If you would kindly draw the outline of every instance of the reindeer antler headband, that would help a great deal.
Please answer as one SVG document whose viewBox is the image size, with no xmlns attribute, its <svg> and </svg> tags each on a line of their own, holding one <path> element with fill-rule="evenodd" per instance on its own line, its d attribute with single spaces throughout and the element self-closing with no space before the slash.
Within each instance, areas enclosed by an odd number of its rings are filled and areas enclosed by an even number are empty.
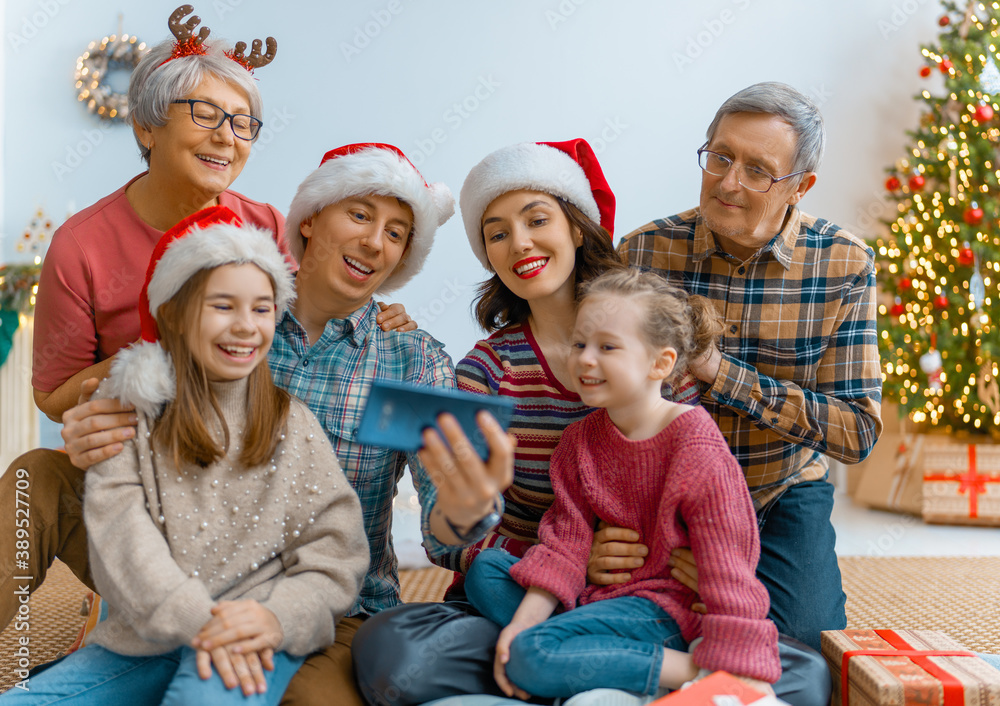
<svg viewBox="0 0 1000 706">
<path fill-rule="evenodd" d="M 168 27 L 176 39 L 173 50 L 170 55 L 163 63 L 181 57 L 207 54 L 207 47 L 203 44 L 210 34 L 210 28 L 202 27 L 195 35 L 195 28 L 200 24 L 200 17 L 193 15 L 184 23 L 182 19 L 193 12 L 193 6 L 187 4 L 179 6 L 168 18 Z M 267 65 L 276 57 L 277 43 L 273 37 L 267 37 L 266 42 L 267 51 L 263 55 L 261 51 L 263 44 L 260 39 L 253 39 L 250 56 L 244 55 L 247 45 L 244 41 L 237 42 L 233 50 L 224 52 L 230 58 L 243 66 L 252 74 L 254 69 Z"/>
</svg>

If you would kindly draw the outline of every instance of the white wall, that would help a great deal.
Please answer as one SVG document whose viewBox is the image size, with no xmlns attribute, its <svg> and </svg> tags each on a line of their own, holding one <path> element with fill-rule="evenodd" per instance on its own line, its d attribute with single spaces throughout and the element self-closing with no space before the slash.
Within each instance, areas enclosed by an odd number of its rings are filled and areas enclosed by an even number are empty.
<svg viewBox="0 0 1000 706">
<path fill-rule="evenodd" d="M 272 34 L 279 42 L 277 61 L 257 73 L 265 100 L 265 132 L 235 189 L 286 210 L 298 183 L 328 149 L 354 140 L 396 143 L 418 163 L 428 180 L 445 181 L 457 193 L 469 168 L 494 148 L 516 141 L 588 138 L 596 148 L 618 199 L 617 234 L 696 204 L 700 174 L 694 153 L 717 106 L 736 90 L 761 80 L 783 80 L 814 96 L 826 117 L 830 142 L 818 185 L 803 201 L 805 210 L 871 235 L 870 213 L 881 210 L 885 167 L 900 157 L 921 107 L 911 97 L 926 85 L 940 87 L 940 78 L 919 79 L 920 43 L 936 41 L 940 8 L 934 0 L 770 0 L 707 0 L 688 2 L 573 0 L 508 0 L 504 2 L 373 0 L 274 3 L 263 0 L 197 0 L 194 8 L 214 34 L 234 41 Z M 166 19 L 179 0 L 119 1 L 93 0 L 6 0 L 4 7 L 3 138 L 2 229 L 7 235 L 0 259 L 16 259 L 13 244 L 38 204 L 60 219 L 70 203 L 80 209 L 115 189 L 142 169 L 130 133 L 120 125 L 106 129 L 76 101 L 72 77 L 75 60 L 90 41 L 117 30 L 119 12 L 124 12 L 124 31 L 152 43 L 167 37 Z M 442 229 L 424 272 L 396 296 L 458 359 L 480 337 L 468 312 L 474 284 L 483 277 L 457 216 Z"/>
</svg>

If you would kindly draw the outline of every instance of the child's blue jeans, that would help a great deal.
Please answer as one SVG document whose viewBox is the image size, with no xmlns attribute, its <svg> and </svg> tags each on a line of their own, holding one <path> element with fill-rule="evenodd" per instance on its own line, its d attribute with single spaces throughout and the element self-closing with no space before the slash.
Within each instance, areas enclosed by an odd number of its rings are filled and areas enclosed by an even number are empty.
<svg viewBox="0 0 1000 706">
<path fill-rule="evenodd" d="M 512 643 L 510 659 L 506 669 L 508 677 L 514 684 L 537 697 L 564 697 L 600 687 L 620 689 L 647 695 L 657 691 L 665 647 L 685 651 L 687 647 L 677 624 L 669 614 L 653 602 L 641 597 L 623 597 L 598 601 L 563 612 L 519 634 Z M 526 591 L 510 577 L 510 569 L 519 559 L 499 550 L 486 549 L 476 557 L 466 577 L 465 587 L 468 599 L 481 614 L 502 627 L 510 622 Z"/>
<path fill-rule="evenodd" d="M 304 659 L 279 652 L 274 655 L 274 671 L 264 670 L 267 692 L 245 697 L 240 687 L 227 689 L 213 666 L 211 679 L 203 680 L 197 674 L 195 649 L 182 647 L 165 654 L 141 657 L 120 655 L 102 647 L 91 644 L 56 662 L 29 678 L 26 690 L 15 687 L 0 695 L 2 705 L 27 704 L 34 706 L 57 703 L 61 706 L 131 706 L 138 704 L 159 704 L 175 706 L 210 705 L 270 706 L 278 704 L 287 686 Z"/>
</svg>

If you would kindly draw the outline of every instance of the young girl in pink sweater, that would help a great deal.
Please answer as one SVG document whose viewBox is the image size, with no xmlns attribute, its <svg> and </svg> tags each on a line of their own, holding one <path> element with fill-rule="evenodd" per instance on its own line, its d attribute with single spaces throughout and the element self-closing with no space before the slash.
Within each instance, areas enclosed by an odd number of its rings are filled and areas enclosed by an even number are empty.
<svg viewBox="0 0 1000 706">
<path fill-rule="evenodd" d="M 767 691 L 781 674 L 776 628 L 768 618 L 769 596 L 754 574 L 760 551 L 755 515 L 743 474 L 716 425 L 704 410 L 661 398 L 660 384 L 714 344 L 720 328 L 710 303 L 674 287 L 650 272 L 610 272 L 583 285 L 569 363 L 581 401 L 599 409 L 566 429 L 553 455 L 550 472 L 556 500 L 539 525 L 540 542 L 519 560 L 499 550 L 484 550 L 473 562 L 466 580 L 467 595 L 478 611 L 504 627 L 496 645 L 495 678 L 507 695 L 561 697 L 604 686 L 650 696 L 662 688 L 674 690 L 703 670 L 725 670 Z M 586 584 L 586 569 L 596 524 L 600 521 L 636 530 L 650 555 L 627 583 L 604 586 Z M 709 611 L 703 616 L 690 609 L 699 596 L 672 577 L 668 563 L 673 548 L 692 547 L 698 567 L 700 597 Z M 703 638 L 690 655 L 683 651 L 697 638 Z M 549 618 L 561 604 L 563 612 Z"/>
</svg>

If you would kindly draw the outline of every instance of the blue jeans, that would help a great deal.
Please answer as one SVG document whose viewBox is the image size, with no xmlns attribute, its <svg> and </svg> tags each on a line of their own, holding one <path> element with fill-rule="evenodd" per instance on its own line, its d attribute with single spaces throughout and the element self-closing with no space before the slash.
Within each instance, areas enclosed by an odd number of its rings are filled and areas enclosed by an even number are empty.
<svg viewBox="0 0 1000 706">
<path fill-rule="evenodd" d="M 764 508 L 758 515 L 761 547 L 757 576 L 768 590 L 771 606 L 769 615 L 781 633 L 795 638 L 820 652 L 820 631 L 846 628 L 845 597 L 835 550 L 836 535 L 830 519 L 833 506 L 833 486 L 824 480 L 791 485 L 784 494 Z"/>
<path fill-rule="evenodd" d="M 83 648 L 33 674 L 29 679 L 27 690 L 15 687 L 0 695 L 0 703 L 4 706 L 19 704 L 38 706 L 57 703 L 66 706 L 133 706 L 137 704 L 161 704 L 175 706 L 231 704 L 245 706 L 277 705 L 287 686 L 304 659 L 279 652 L 274 655 L 275 671 L 264 671 L 267 687 L 267 693 L 245 697 L 240 687 L 227 689 L 214 668 L 210 679 L 202 680 L 197 673 L 195 651 L 186 646 L 161 655 L 136 657 L 120 655 L 93 644 Z"/>
<path fill-rule="evenodd" d="M 563 697 L 602 686 L 645 694 L 656 693 L 665 647 L 680 650 L 687 647 L 677 624 L 669 614 L 650 600 L 632 596 L 594 602 L 559 614 L 519 634 L 512 643 L 507 675 L 514 684 L 536 696 Z M 526 591 L 510 577 L 510 568 L 519 560 L 503 551 L 488 549 L 477 556 L 466 577 L 466 592 L 468 599 L 483 616 L 502 626 L 510 622 Z"/>
</svg>

